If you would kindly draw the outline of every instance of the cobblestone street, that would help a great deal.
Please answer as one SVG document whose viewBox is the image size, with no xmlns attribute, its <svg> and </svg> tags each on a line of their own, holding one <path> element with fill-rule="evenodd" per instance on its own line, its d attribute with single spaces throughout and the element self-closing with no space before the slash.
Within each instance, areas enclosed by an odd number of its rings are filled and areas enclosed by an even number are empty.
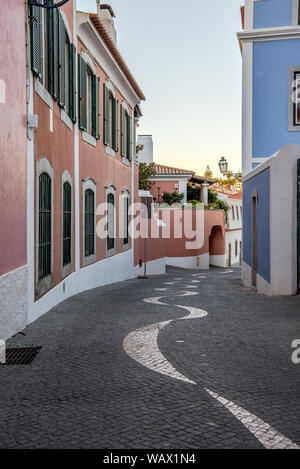
<svg viewBox="0 0 300 469">
<path fill-rule="evenodd" d="M 258 295 L 241 286 L 239 269 L 227 270 L 213 269 L 209 272 L 174 270 L 165 275 L 142 280 L 137 279 L 87 292 L 66 301 L 47 314 L 9 341 L 8 347 L 43 346 L 32 365 L 0 367 L 0 448 L 234 448 L 300 448 L 300 365 L 292 364 L 292 341 L 300 338 L 300 296 L 270 298 Z"/>
</svg>

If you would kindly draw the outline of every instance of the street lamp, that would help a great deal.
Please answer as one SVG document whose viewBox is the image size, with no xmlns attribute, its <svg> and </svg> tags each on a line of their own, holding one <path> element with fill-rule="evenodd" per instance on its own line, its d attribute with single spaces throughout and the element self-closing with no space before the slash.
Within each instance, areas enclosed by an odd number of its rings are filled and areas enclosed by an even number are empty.
<svg viewBox="0 0 300 469">
<path fill-rule="evenodd" d="M 158 193 L 158 204 L 160 201 L 160 193 L 161 187 L 159 186 L 157 187 Z"/>
<path fill-rule="evenodd" d="M 228 163 L 225 157 L 222 157 L 219 162 L 219 168 L 222 175 L 225 176 L 229 178 L 234 178 L 238 180 L 241 180 L 242 178 L 242 174 L 240 171 L 236 173 L 233 172 L 228 170 Z"/>
<path fill-rule="evenodd" d="M 219 167 L 221 174 L 226 175 L 226 174 L 228 170 L 228 163 L 225 157 L 222 157 L 219 162 Z"/>
</svg>

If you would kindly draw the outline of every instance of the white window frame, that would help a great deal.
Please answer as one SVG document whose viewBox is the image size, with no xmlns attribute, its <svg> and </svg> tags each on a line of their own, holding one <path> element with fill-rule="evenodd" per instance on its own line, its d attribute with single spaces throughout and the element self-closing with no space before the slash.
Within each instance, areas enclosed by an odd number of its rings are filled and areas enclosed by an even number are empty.
<svg viewBox="0 0 300 469">
<path fill-rule="evenodd" d="M 82 220 L 82 252 L 83 266 L 85 267 L 90 265 L 96 262 L 97 255 L 96 248 L 96 196 L 97 194 L 96 189 L 97 183 L 91 178 L 85 178 L 82 183 L 82 201 L 83 205 Z M 94 224 L 95 228 L 94 245 L 94 254 L 89 256 L 85 256 L 85 191 L 91 189 L 94 193 Z"/>
<path fill-rule="evenodd" d="M 73 271 L 73 221 L 74 217 L 73 210 L 73 181 L 71 176 L 68 170 L 65 170 L 61 177 L 61 259 L 62 279 L 63 279 L 70 275 Z M 71 187 L 71 262 L 67 265 L 63 267 L 63 224 L 64 202 L 64 197 L 63 199 L 64 191 L 64 185 L 67 181 Z"/>
<path fill-rule="evenodd" d="M 117 211 L 117 191 L 115 187 L 116 186 L 110 185 L 106 187 L 105 200 L 107 205 L 108 195 L 113 193 L 114 197 L 114 228 L 113 226 L 114 231 L 114 235 L 115 243 L 113 248 L 112 249 L 108 249 L 107 244 L 107 238 L 106 241 L 106 257 L 110 257 L 116 254 L 116 246 L 117 242 L 116 231 L 116 221 L 117 215 L 116 217 Z M 107 235 L 109 230 L 108 221 L 108 207 L 106 204 L 106 219 Z"/>
<path fill-rule="evenodd" d="M 53 282 L 53 263 L 54 243 L 53 245 L 54 237 L 54 191 L 53 176 L 54 174 L 53 169 L 50 163 L 46 157 L 41 157 L 36 163 L 36 249 L 36 296 L 40 297 L 50 290 L 52 286 Z M 50 177 L 51 183 L 51 274 L 44 278 L 40 280 L 38 275 L 39 269 L 39 178 L 42 173 L 46 173 Z"/>
<path fill-rule="evenodd" d="M 298 66 L 289 67 L 289 85 L 288 83 L 289 88 L 289 92 L 288 97 L 289 95 L 288 117 L 288 131 L 292 132 L 295 131 L 300 132 L 300 120 L 298 124 L 295 123 L 295 116 L 297 107 L 297 103 L 293 103 L 294 99 L 293 99 L 295 92 L 296 88 L 295 87 L 295 74 L 298 74 L 299 76 L 298 80 L 300 80 L 300 65 Z M 298 106 L 300 106 L 300 86 L 299 89 L 299 94 L 298 92 L 299 101 Z"/>
</svg>

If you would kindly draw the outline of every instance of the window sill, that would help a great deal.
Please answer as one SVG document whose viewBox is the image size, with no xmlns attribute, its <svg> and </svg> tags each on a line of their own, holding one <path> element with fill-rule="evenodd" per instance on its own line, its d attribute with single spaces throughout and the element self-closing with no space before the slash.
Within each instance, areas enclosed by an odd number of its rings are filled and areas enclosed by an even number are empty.
<svg viewBox="0 0 300 469">
<path fill-rule="evenodd" d="M 107 154 L 112 157 L 115 158 L 116 158 L 116 153 L 113 149 L 108 146 L 106 146 L 106 154 Z"/>
<path fill-rule="evenodd" d="M 116 248 L 112 248 L 112 249 L 106 251 L 106 257 L 108 258 L 114 256 L 116 253 Z"/>
<path fill-rule="evenodd" d="M 49 108 L 53 110 L 53 98 L 43 85 L 38 78 L 35 77 L 35 91 L 38 95 L 49 107 Z"/>
<path fill-rule="evenodd" d="M 127 244 L 123 244 L 123 252 L 129 251 L 130 249 L 129 243 Z"/>
<path fill-rule="evenodd" d="M 94 147 L 96 147 L 97 140 L 91 135 L 84 131 L 82 131 L 82 140 Z"/>
<path fill-rule="evenodd" d="M 127 166 L 129 167 L 130 166 L 130 162 L 127 158 L 123 157 L 122 158 L 122 163 Z"/>
<path fill-rule="evenodd" d="M 289 124 L 288 129 L 289 132 L 300 132 L 300 125 L 297 125 Z"/>
<path fill-rule="evenodd" d="M 86 257 L 83 258 L 83 266 L 86 267 L 92 264 L 96 263 L 96 254 L 93 254 L 93 255 Z"/>
<path fill-rule="evenodd" d="M 73 267 L 71 262 L 70 264 L 67 265 L 62 268 L 62 279 L 64 279 L 70 275 L 73 271 Z"/>
<path fill-rule="evenodd" d="M 65 111 L 62 108 L 61 111 L 61 119 L 65 124 L 72 132 L 73 129 L 73 125 L 72 121 Z"/>
<path fill-rule="evenodd" d="M 38 281 L 36 287 L 36 295 L 37 299 L 38 299 L 48 292 L 51 288 L 53 283 L 53 279 L 52 274 Z"/>
</svg>

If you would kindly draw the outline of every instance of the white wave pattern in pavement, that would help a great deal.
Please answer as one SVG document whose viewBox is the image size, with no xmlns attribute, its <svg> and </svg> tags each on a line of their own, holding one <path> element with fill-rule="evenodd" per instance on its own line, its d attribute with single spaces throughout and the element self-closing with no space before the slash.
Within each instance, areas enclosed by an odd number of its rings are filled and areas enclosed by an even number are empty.
<svg viewBox="0 0 300 469">
<path fill-rule="evenodd" d="M 161 352 L 158 346 L 158 339 L 159 331 L 172 322 L 173 320 L 163 322 L 151 325 L 132 332 L 125 339 L 123 343 L 123 349 L 131 358 L 150 370 L 183 382 L 196 385 L 196 383 L 187 378 L 174 368 Z M 266 449 L 300 449 L 298 445 L 262 420 L 241 407 L 206 388 L 203 389 L 219 402 L 237 418 L 255 437 Z M 209 314 L 205 311 L 197 308 L 178 305 L 174 306 L 189 311 L 189 315 L 179 319 L 180 320 L 194 319 L 206 317 Z M 162 305 L 168 305 L 159 301 L 165 297 L 155 297 L 142 300 L 147 303 Z M 174 296 L 186 296 L 183 294 L 177 294 Z M 184 292 L 189 294 L 192 292 Z"/>
<path fill-rule="evenodd" d="M 196 384 L 177 371 L 166 359 L 159 349 L 157 342 L 159 331 L 172 321 L 167 321 L 160 323 L 151 325 L 135 331 L 128 335 L 123 342 L 123 347 L 125 351 L 131 358 L 147 368 L 151 370 L 164 375 L 187 383 Z"/>
<path fill-rule="evenodd" d="M 251 413 L 219 395 L 205 388 L 207 392 L 224 406 L 255 436 L 266 449 L 300 449 L 300 447 L 289 439 L 280 433 L 268 424 Z"/>
</svg>

